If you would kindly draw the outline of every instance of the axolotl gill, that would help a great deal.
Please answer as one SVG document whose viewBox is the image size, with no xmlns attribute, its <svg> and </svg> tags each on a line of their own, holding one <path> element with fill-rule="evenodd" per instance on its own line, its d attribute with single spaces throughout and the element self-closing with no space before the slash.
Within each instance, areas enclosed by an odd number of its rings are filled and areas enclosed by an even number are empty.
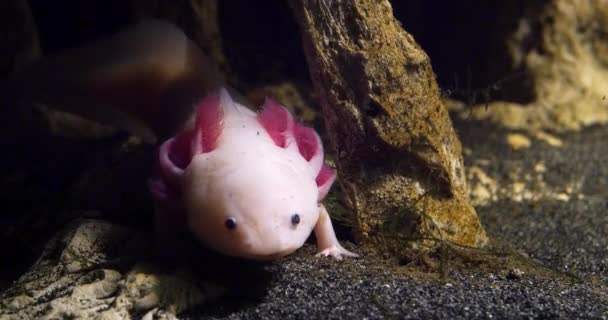
<svg viewBox="0 0 608 320">
<path fill-rule="evenodd" d="M 197 107 L 194 128 L 184 130 L 161 144 L 159 154 L 159 174 L 150 180 L 150 189 L 154 195 L 159 207 L 157 220 L 159 227 L 166 225 L 163 221 L 179 218 L 183 214 L 188 227 L 205 245 L 226 255 L 262 260 L 272 260 L 289 254 L 301 247 L 314 230 L 320 255 L 329 256 L 340 259 L 344 256 L 357 256 L 341 246 L 336 237 L 328 212 L 321 203 L 335 180 L 336 174 L 325 162 L 321 139 L 314 130 L 297 122 L 286 108 L 270 98 L 266 99 L 261 111 L 257 113 L 233 100 L 227 90 L 221 89 L 202 100 Z"/>
<path fill-rule="evenodd" d="M 150 179 L 149 186 L 157 206 L 156 223 L 159 234 L 171 234 L 171 228 L 188 229 L 205 245 L 226 255 L 263 260 L 275 259 L 286 255 L 301 247 L 314 230 L 320 255 L 338 258 L 357 255 L 343 248 L 336 238 L 329 215 L 322 202 L 336 178 L 335 171 L 325 164 L 322 143 L 316 131 L 297 122 L 287 109 L 271 99 L 267 99 L 259 113 L 240 103 L 228 91 L 216 69 L 195 43 L 173 24 L 159 20 L 145 20 L 118 33 L 40 60 L 14 74 L 7 84 L 8 92 L 16 99 L 32 100 L 106 124 L 125 129 L 151 143 L 160 142 L 157 163 L 159 172 Z"/>
</svg>

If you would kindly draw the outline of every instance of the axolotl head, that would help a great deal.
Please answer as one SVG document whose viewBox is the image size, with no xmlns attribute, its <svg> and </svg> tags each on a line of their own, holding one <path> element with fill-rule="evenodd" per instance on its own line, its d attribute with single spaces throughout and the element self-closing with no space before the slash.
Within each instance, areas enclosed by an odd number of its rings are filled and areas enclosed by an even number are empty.
<svg viewBox="0 0 608 320">
<path fill-rule="evenodd" d="M 320 139 L 314 130 L 303 126 L 295 121 L 288 110 L 268 98 L 260 113 L 256 113 L 232 100 L 224 89 L 217 94 L 208 96 L 198 106 L 194 128 L 185 130 L 163 144 L 160 149 L 160 176 L 152 183 L 152 191 L 165 209 L 159 214 L 170 215 L 183 215 L 188 227 L 203 244 L 226 255 L 263 260 L 275 259 L 291 253 L 302 246 L 313 230 L 319 217 L 319 203 L 326 194 L 335 178 L 335 172 L 323 162 L 323 151 Z"/>
<path fill-rule="evenodd" d="M 288 166 L 280 167 L 281 163 L 268 164 L 260 166 L 247 165 L 231 168 L 237 162 L 229 160 L 221 164 L 221 155 L 200 155 L 193 158 L 185 173 L 184 194 L 190 228 L 206 244 L 225 254 L 262 259 L 266 258 L 270 259 L 286 255 L 301 247 L 312 231 L 319 215 L 317 203 L 317 188 L 314 178 L 303 176 L 295 168 Z M 211 172 L 209 167 L 216 167 Z"/>
</svg>

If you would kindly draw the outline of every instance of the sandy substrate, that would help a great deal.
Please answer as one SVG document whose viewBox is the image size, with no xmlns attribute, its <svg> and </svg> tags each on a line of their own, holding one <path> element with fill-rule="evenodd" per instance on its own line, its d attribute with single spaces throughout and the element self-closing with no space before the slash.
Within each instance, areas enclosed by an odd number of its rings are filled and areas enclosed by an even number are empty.
<svg viewBox="0 0 608 320">
<path fill-rule="evenodd" d="M 239 261 L 224 261 L 212 255 L 202 256 L 199 251 L 188 251 L 190 261 L 174 270 L 146 257 L 146 250 L 124 250 L 127 238 L 146 245 L 152 242 L 144 234 L 149 233 L 149 224 L 142 223 L 141 217 L 124 214 L 111 219 L 101 214 L 86 213 L 87 219 L 78 229 L 77 236 L 63 235 L 63 241 L 47 242 L 66 215 L 54 216 L 34 238 L 47 246 L 46 253 L 29 275 L 13 283 L 34 261 L 39 251 L 25 251 L 34 240 L 28 240 L 27 230 L 37 229 L 35 222 L 19 226 L 12 222 L 2 232 L 11 239 L 2 245 L 12 264 L 3 264 L 2 283 L 8 290 L 0 294 L 0 319 L 24 319 L 48 316 L 88 316 L 102 314 L 109 319 L 147 316 L 170 320 L 173 310 L 183 319 L 366 319 L 553 318 L 569 319 L 576 318 L 607 319 L 608 314 L 608 167 L 604 163 L 608 156 L 608 127 L 596 127 L 566 136 L 505 131 L 488 124 L 473 122 L 456 122 L 455 126 L 462 139 L 471 193 L 482 221 L 495 246 L 487 250 L 446 249 L 427 255 L 388 261 L 376 252 L 343 241 L 348 248 L 361 254 L 361 258 L 338 262 L 325 258 L 315 258 L 313 241 L 293 255 L 268 265 Z M 39 206 L 54 197 L 31 193 Z M 523 136 L 527 146 L 513 145 L 512 134 Z M 148 212 L 133 206 L 134 199 L 128 198 L 125 205 L 133 211 Z"/>
<path fill-rule="evenodd" d="M 210 303 L 192 312 L 192 319 L 291 318 L 301 319 L 326 318 L 380 319 L 385 318 L 413 319 L 504 318 L 587 318 L 608 319 L 608 200 L 608 166 L 603 165 L 608 156 L 608 127 L 591 128 L 579 133 L 559 138 L 564 142 L 559 148 L 530 136 L 531 147 L 515 151 L 507 142 L 507 132 L 479 123 L 457 124 L 464 146 L 470 150 L 464 158 L 468 166 L 484 158 L 484 171 L 500 186 L 523 180 L 524 190 L 532 194 L 533 202 L 504 191 L 477 209 L 490 236 L 510 243 L 521 252 L 548 268 L 568 273 L 548 275 L 531 274 L 512 267 L 483 269 L 472 262 L 468 271 L 448 265 L 447 275 L 442 276 L 435 272 L 417 272 L 407 267 L 393 267 L 372 253 L 363 253 L 363 258 L 339 263 L 311 258 L 314 248 L 308 247 L 297 255 L 265 268 L 270 276 L 265 281 L 263 293 L 225 299 L 220 303 Z M 539 190 L 537 179 L 527 183 L 526 174 L 535 177 L 541 160 L 546 168 L 543 175 L 545 190 Z M 561 189 L 569 196 L 568 200 L 553 197 L 547 191 Z M 578 182 L 579 190 L 566 190 L 574 182 Z"/>
</svg>

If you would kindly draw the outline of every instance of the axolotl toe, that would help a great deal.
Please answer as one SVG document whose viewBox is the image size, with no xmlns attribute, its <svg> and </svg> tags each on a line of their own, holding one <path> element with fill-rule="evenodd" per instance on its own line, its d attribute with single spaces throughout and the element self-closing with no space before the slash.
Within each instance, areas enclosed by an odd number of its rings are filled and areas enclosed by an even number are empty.
<svg viewBox="0 0 608 320">
<path fill-rule="evenodd" d="M 165 221 L 182 221 L 204 245 L 226 255 L 261 260 L 272 260 L 289 254 L 301 247 L 314 230 L 320 255 L 329 256 L 340 259 L 344 256 L 358 256 L 342 247 L 336 238 L 328 212 L 321 203 L 335 180 L 336 174 L 324 161 L 322 142 L 315 130 L 304 126 L 295 120 L 287 109 L 271 99 L 266 100 L 261 111 L 257 113 L 233 100 L 224 88 L 210 95 L 199 103 L 193 128 L 186 129 L 163 143 L 159 150 L 159 174 L 150 180 L 150 188 L 158 203 L 157 221 L 160 227 L 170 225 Z"/>
</svg>

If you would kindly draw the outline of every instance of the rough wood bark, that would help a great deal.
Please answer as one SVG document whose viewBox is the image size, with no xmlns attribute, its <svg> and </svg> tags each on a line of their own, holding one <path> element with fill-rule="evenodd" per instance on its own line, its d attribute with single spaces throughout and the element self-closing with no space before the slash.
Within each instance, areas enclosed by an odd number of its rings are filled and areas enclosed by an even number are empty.
<svg viewBox="0 0 608 320">
<path fill-rule="evenodd" d="M 446 109 L 441 101 L 429 58 L 409 34 L 405 32 L 394 18 L 388 0 L 336 0 L 332 1 L 310 0 L 291 0 L 290 5 L 302 31 L 304 47 L 314 85 L 319 95 L 326 124 L 335 154 L 342 188 L 356 216 L 356 232 L 364 239 L 377 243 L 381 242 L 393 249 L 431 247 L 441 239 L 468 246 L 479 247 L 486 243 L 487 238 L 474 209 L 468 199 L 460 143 L 455 133 Z"/>
</svg>

